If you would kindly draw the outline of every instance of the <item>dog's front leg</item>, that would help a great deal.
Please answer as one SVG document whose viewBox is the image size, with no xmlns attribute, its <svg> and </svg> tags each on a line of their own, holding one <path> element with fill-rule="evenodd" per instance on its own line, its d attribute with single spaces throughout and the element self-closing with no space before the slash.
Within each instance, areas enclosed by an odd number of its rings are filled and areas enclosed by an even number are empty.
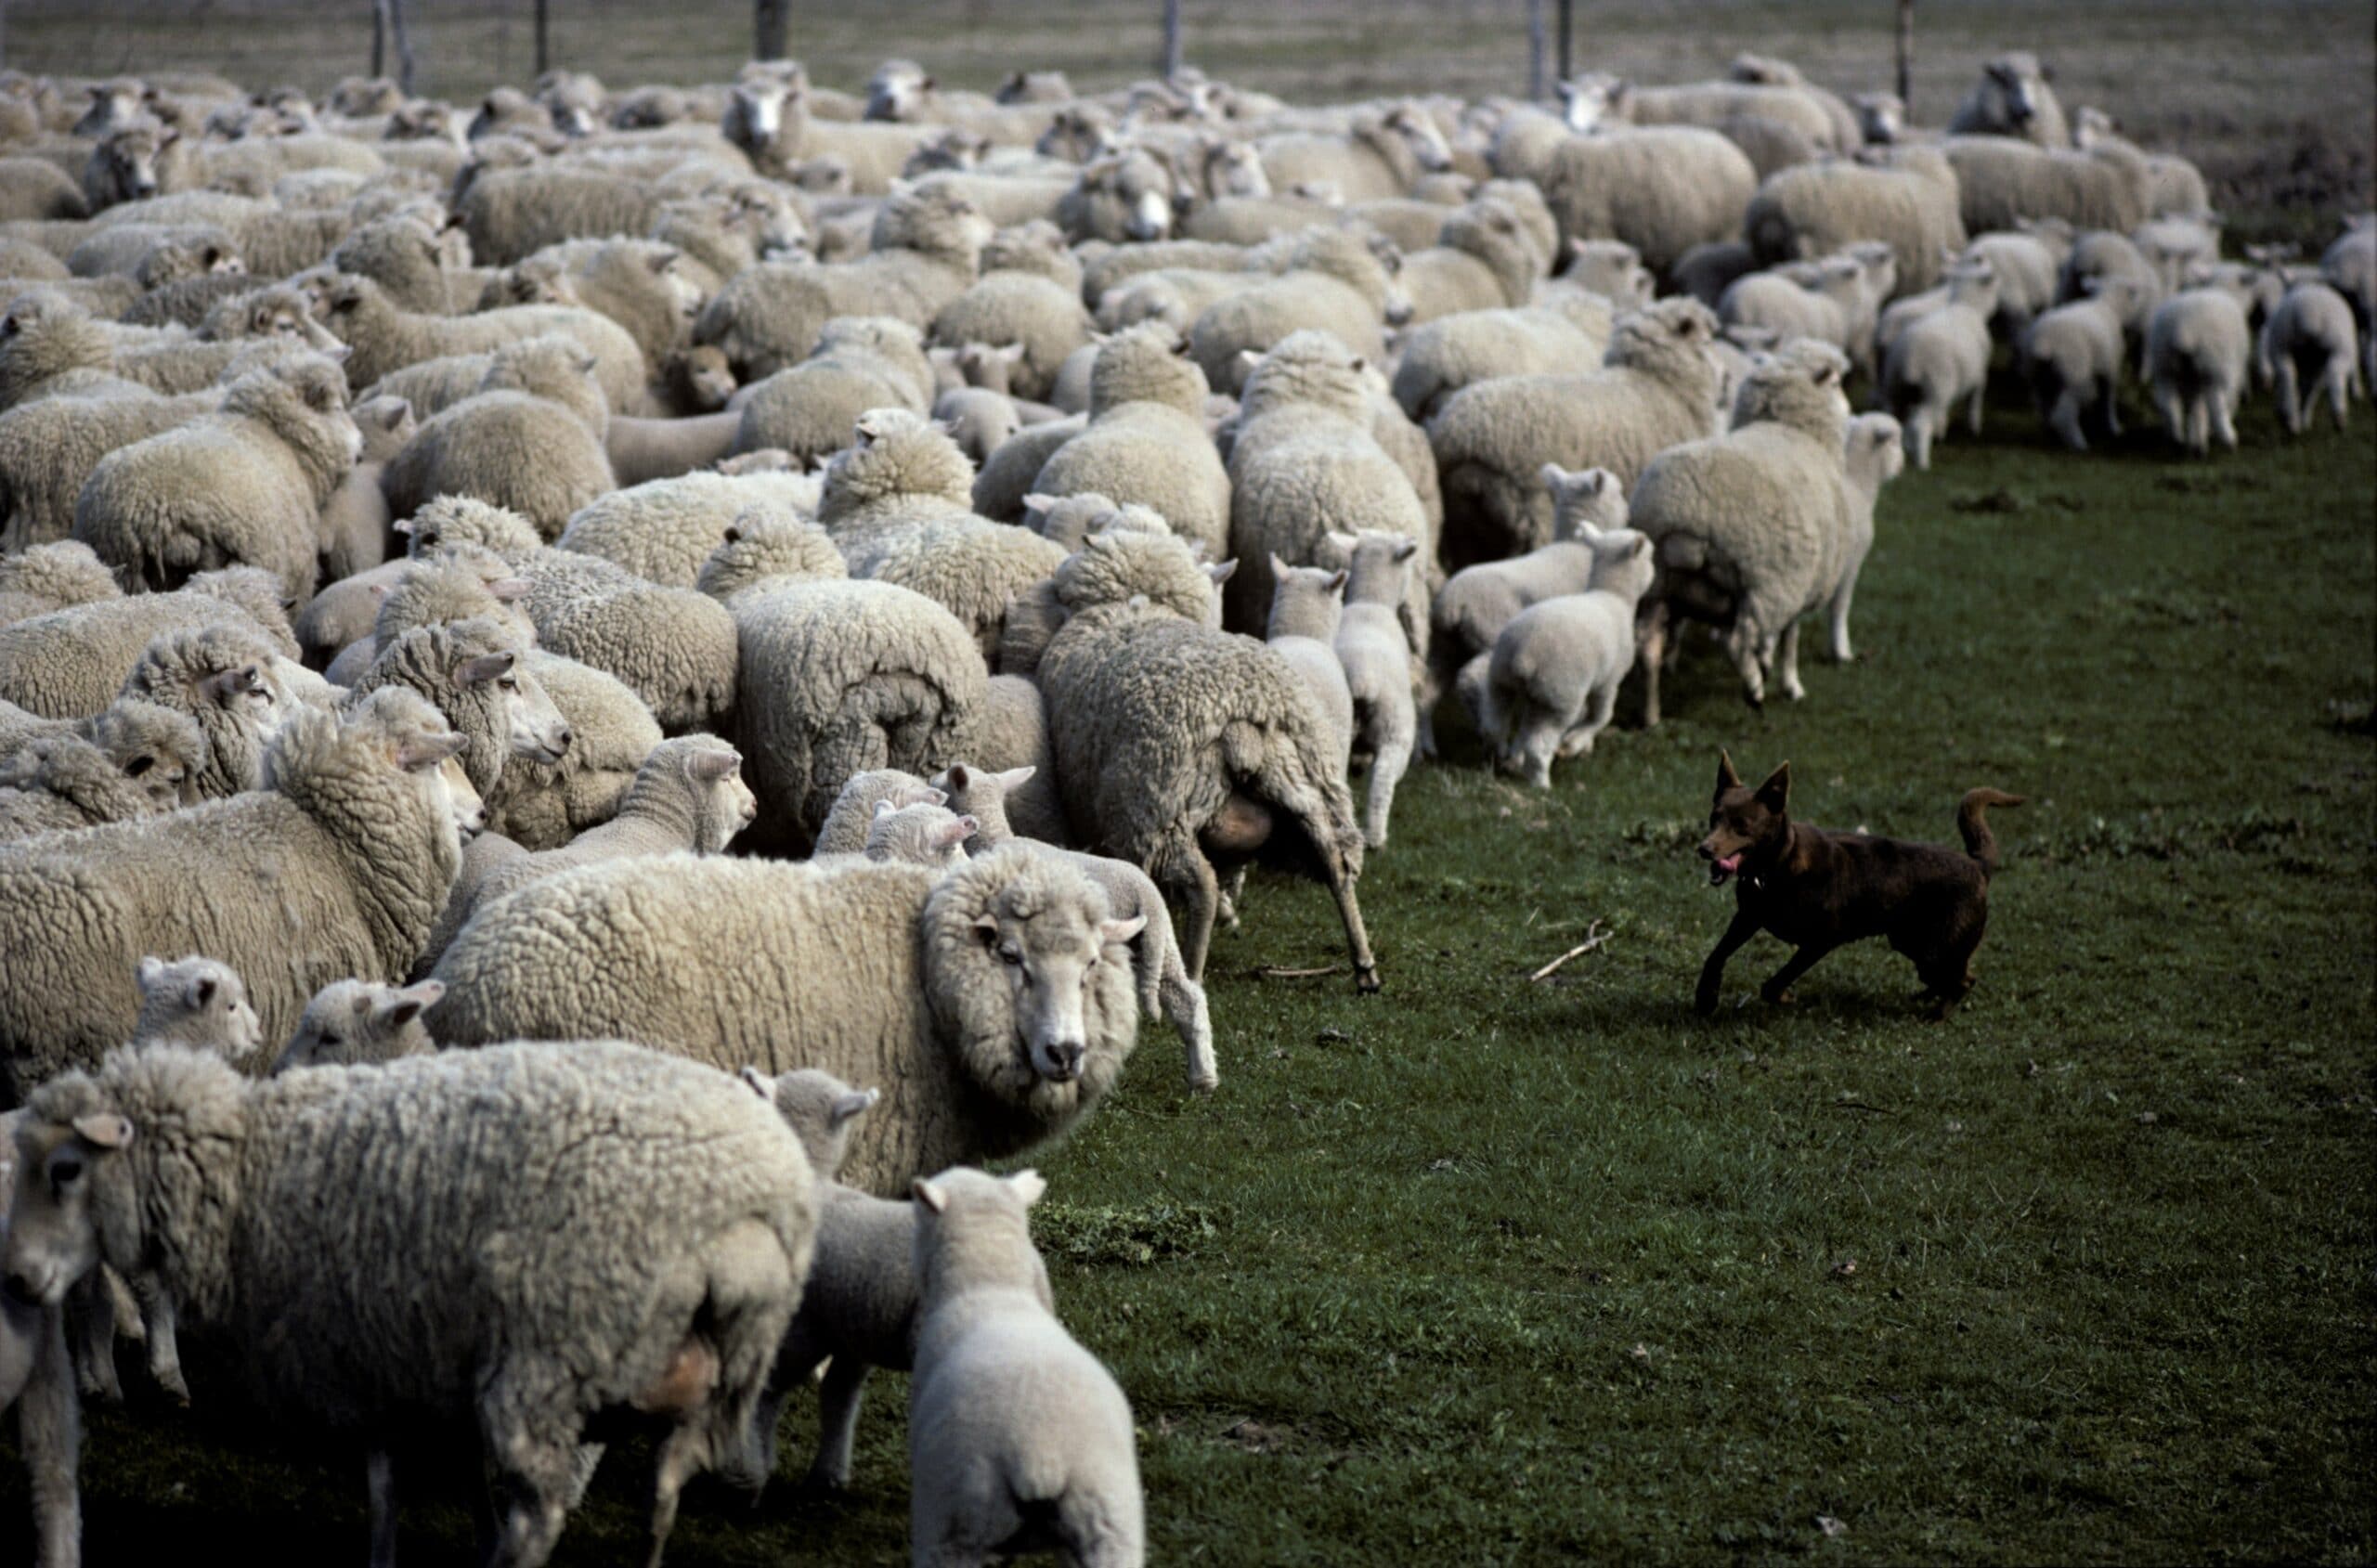
<svg viewBox="0 0 2377 1568">
<path fill-rule="evenodd" d="M 1831 945 L 1812 941 L 1799 948 L 1786 965 L 1765 982 L 1760 992 L 1762 999 L 1770 1004 L 1785 1004 L 1791 1000 L 1789 987 L 1831 952 Z"/>
<path fill-rule="evenodd" d="M 1732 922 L 1705 963 L 1699 978 L 1695 996 L 1695 1011 L 1704 1016 L 1714 1014 L 1720 1000 L 1722 972 L 1730 958 L 1760 929 L 1760 922 L 1747 910 L 1738 907 Z"/>
</svg>

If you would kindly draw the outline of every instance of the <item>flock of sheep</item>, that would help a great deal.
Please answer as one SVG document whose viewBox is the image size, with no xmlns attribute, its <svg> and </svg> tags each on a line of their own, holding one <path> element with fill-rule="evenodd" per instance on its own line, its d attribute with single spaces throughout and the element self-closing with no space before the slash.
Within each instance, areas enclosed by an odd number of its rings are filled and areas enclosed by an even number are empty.
<svg viewBox="0 0 2377 1568">
<path fill-rule="evenodd" d="M 2316 269 L 2263 251 L 2228 261 L 2198 173 L 2061 109 L 2033 58 L 1994 59 L 1943 133 L 1915 129 L 1887 95 L 1844 101 L 1768 58 L 1683 87 L 1579 77 L 1556 113 L 1509 99 L 1296 108 L 1193 75 L 1089 97 L 1033 72 L 983 97 L 894 60 L 851 97 L 769 61 L 721 85 L 617 92 L 568 72 L 463 110 L 352 79 L 319 102 L 198 77 L 0 85 L 0 1101 L 14 1110 L 0 1397 L 17 1401 L 45 1565 L 77 1561 L 76 1391 L 117 1398 L 119 1335 L 184 1399 L 176 1323 L 266 1411 L 368 1454 L 374 1562 L 393 1561 L 398 1478 L 425 1438 L 478 1442 L 491 1562 L 543 1562 L 607 1442 L 651 1433 L 656 1559 L 690 1475 L 767 1481 L 783 1400 L 823 1375 L 817 1484 L 844 1484 L 866 1370 L 910 1368 L 914 1554 L 942 1564 L 1039 1546 L 1093 1564 L 1144 1556 L 1129 1406 L 1059 1321 L 1028 1221 L 1041 1179 L 969 1170 L 1057 1138 L 1115 1087 L 1145 1016 L 1178 1032 L 1192 1089 L 1219 1081 L 1201 973 L 1253 862 L 1317 878 L 1336 900 L 1357 986 L 1380 986 L 1355 887 L 1448 697 L 1527 782 L 1591 750 L 1630 669 L 1657 688 L 1689 622 L 1714 633 L 1750 697 L 1799 696 L 1799 628 L 1818 613 L 1838 660 L 1881 487 L 1980 408 L 2000 344 L 2071 447 L 2111 433 L 2133 375 L 2189 450 L 2221 440 L 2257 373 L 2295 431 L 2315 396 L 2344 421 L 2377 303 L 2377 225 L 2358 217 Z"/>
</svg>

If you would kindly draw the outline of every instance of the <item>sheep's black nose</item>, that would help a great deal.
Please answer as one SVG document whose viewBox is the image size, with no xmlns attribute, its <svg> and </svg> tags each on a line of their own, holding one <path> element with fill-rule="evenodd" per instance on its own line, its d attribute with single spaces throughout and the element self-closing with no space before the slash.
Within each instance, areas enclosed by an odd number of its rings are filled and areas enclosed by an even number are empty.
<svg viewBox="0 0 2377 1568">
<path fill-rule="evenodd" d="M 1064 1042 L 1051 1047 L 1051 1056 L 1064 1077 L 1069 1079 L 1079 1076 L 1085 1055 L 1085 1046 L 1080 1043 Z"/>
<path fill-rule="evenodd" d="M 6 1292 L 15 1300 L 27 1304 L 39 1304 L 40 1292 L 31 1278 L 23 1273 L 11 1271 L 5 1281 Z"/>
<path fill-rule="evenodd" d="M 558 746 L 565 751 L 568 750 L 573 741 L 573 732 L 565 724 L 558 731 L 556 740 Z"/>
</svg>

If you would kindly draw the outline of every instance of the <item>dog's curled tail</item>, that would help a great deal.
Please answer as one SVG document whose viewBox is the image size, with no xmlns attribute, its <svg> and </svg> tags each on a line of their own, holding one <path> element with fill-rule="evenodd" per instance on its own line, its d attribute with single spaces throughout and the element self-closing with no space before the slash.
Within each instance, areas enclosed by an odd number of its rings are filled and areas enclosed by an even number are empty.
<svg viewBox="0 0 2377 1568">
<path fill-rule="evenodd" d="M 1998 866 L 1998 846 L 1984 815 L 1988 807 L 2019 807 L 2026 798 L 1984 786 L 1968 790 L 1962 798 L 1957 812 L 1957 826 L 1968 856 L 1980 863 L 1985 877 L 1994 877 Z"/>
</svg>

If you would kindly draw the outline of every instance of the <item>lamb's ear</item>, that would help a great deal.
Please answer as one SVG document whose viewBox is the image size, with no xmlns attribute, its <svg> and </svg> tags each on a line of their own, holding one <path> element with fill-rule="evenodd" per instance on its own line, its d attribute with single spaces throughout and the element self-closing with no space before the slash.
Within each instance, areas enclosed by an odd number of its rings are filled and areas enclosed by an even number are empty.
<svg viewBox="0 0 2377 1568">
<path fill-rule="evenodd" d="M 467 737 L 458 732 L 448 732 L 442 735 L 407 738 L 398 747 L 396 758 L 396 764 L 401 771 L 411 772 L 422 771 L 439 765 L 447 758 L 460 753 L 467 744 Z"/>
<path fill-rule="evenodd" d="M 1743 782 L 1731 760 L 1729 752 L 1721 747 L 1721 758 L 1717 779 L 1715 794 L 1721 797 L 1729 790 L 1742 788 Z"/>
<path fill-rule="evenodd" d="M 719 783 L 734 775 L 740 767 L 742 759 L 740 754 L 731 750 L 704 750 L 692 753 L 687 764 L 687 774 L 696 782 L 707 784 Z"/>
<path fill-rule="evenodd" d="M 1539 471 L 1539 479 L 1547 488 L 1556 494 L 1570 481 L 1569 473 L 1555 462 L 1545 462 Z"/>
<path fill-rule="evenodd" d="M 1042 493 L 1034 492 L 1026 495 L 1023 499 L 1024 505 L 1028 510 L 1040 512 L 1044 513 L 1055 507 L 1060 498 Z"/>
<path fill-rule="evenodd" d="M 500 603 L 511 603 L 526 598 L 530 590 L 531 585 L 525 579 L 509 577 L 495 580 L 487 584 L 489 594 Z"/>
<path fill-rule="evenodd" d="M 1407 538 L 1397 542 L 1393 558 L 1398 564 L 1409 561 L 1417 552 L 1419 548 L 1418 541 Z"/>
<path fill-rule="evenodd" d="M 894 814 L 898 809 L 890 799 L 877 799 L 873 810 L 873 820 L 879 821 L 888 816 Z"/>
<path fill-rule="evenodd" d="M 1779 814 L 1786 809 L 1789 785 L 1789 764 L 1787 760 L 1782 764 L 1759 786 L 1758 797 L 1759 801 Z"/>
<path fill-rule="evenodd" d="M 422 1008 L 433 1006 L 445 996 L 447 990 L 445 982 L 432 978 L 422 981 L 397 991 L 396 995 L 417 1004 Z"/>
<path fill-rule="evenodd" d="M 71 1123 L 74 1132 L 86 1143 L 102 1149 L 122 1149 L 134 1136 L 133 1123 L 118 1114 L 94 1112 L 74 1118 Z"/>
<path fill-rule="evenodd" d="M 1027 1208 L 1037 1203 L 1046 1191 L 1047 1182 L 1034 1170 L 1029 1168 L 1013 1173 L 1006 1178 L 1008 1186 L 1017 1192 Z"/>
<path fill-rule="evenodd" d="M 912 1180 L 911 1192 L 913 1199 L 937 1215 L 946 1211 L 947 1199 L 945 1193 L 929 1179 L 919 1177 Z"/>
<path fill-rule="evenodd" d="M 386 405 L 379 416 L 383 429 L 394 430 L 399 428 L 407 421 L 414 417 L 414 410 L 409 401 L 401 397 L 383 398 Z M 397 525 L 409 533 L 409 524 Z"/>
<path fill-rule="evenodd" d="M 1290 569 L 1287 563 L 1275 551 L 1270 551 L 1267 556 L 1270 570 L 1275 579 L 1283 577 Z"/>
<path fill-rule="evenodd" d="M 166 968 L 165 961 L 154 955 L 145 955 L 136 965 L 136 982 L 145 991 L 155 986 Z"/>
<path fill-rule="evenodd" d="M 1331 574 L 1324 585 L 1326 591 L 1334 594 L 1342 592 L 1349 579 L 1350 573 L 1343 568 Z"/>
<path fill-rule="evenodd" d="M 746 1064 L 740 1070 L 738 1077 L 762 1101 L 772 1103 L 773 1098 L 773 1080 L 760 1072 L 755 1066 Z"/>
<path fill-rule="evenodd" d="M 929 786 L 916 791 L 917 797 L 913 803 L 939 806 L 947 804 L 948 796 L 943 790 Z"/>
<path fill-rule="evenodd" d="M 864 1090 L 848 1093 L 837 1097 L 828 1108 L 827 1119 L 829 1129 L 838 1129 L 841 1125 L 870 1109 L 878 1103 L 881 1094 L 879 1089 L 871 1087 Z M 746 1073 L 754 1073 L 754 1069 L 747 1068 Z"/>
<path fill-rule="evenodd" d="M 1022 765 L 994 775 L 1004 791 L 1012 791 L 1019 788 L 1036 774 L 1036 765 Z"/>
<path fill-rule="evenodd" d="M 1350 556 L 1359 545 L 1359 536 L 1355 533 L 1335 530 L 1331 530 L 1323 537 L 1331 547 Z"/>
<path fill-rule="evenodd" d="M 1220 586 L 1229 580 L 1237 570 L 1239 563 L 1236 557 L 1217 564 L 1209 564 L 1204 566 L 1205 573 L 1215 586 Z"/>
<path fill-rule="evenodd" d="M 192 978 L 185 991 L 186 1004 L 193 1010 L 202 1010 L 211 1004 L 220 984 L 213 976 L 201 975 Z"/>
<path fill-rule="evenodd" d="M 646 265 L 654 274 L 665 273 L 680 260 L 680 253 L 674 247 L 665 247 L 649 254 L 646 258 Z"/>
<path fill-rule="evenodd" d="M 952 762 L 942 777 L 950 790 L 960 791 L 968 789 L 971 783 L 971 771 L 964 761 Z"/>
<path fill-rule="evenodd" d="M 455 669 L 454 677 L 459 685 L 474 685 L 495 680 L 510 672 L 516 663 L 517 656 L 514 652 L 508 650 L 467 659 Z"/>
<path fill-rule="evenodd" d="M 396 999 L 387 1005 L 383 1014 L 391 1027 L 400 1029 L 409 1024 L 423 1011 L 427 1004 L 418 998 L 399 993 Z"/>
<path fill-rule="evenodd" d="M 944 849 L 962 843 L 979 831 L 979 821 L 970 814 L 955 818 L 952 822 L 937 825 L 933 832 L 932 841 L 934 848 Z"/>
<path fill-rule="evenodd" d="M 1242 373 L 1251 374 L 1262 364 L 1264 356 L 1257 351 L 1251 349 L 1242 349 L 1238 352 L 1237 362 Z"/>
</svg>

